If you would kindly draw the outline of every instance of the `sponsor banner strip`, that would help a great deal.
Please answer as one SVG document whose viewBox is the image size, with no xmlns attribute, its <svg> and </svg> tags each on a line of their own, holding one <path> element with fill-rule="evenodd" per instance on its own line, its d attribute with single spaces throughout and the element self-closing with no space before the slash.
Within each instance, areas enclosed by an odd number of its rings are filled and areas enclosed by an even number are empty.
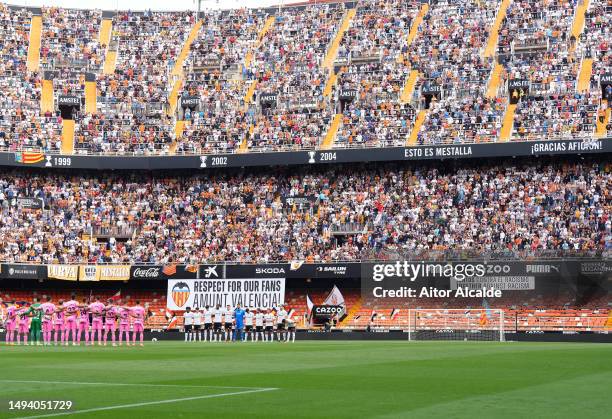
<svg viewBox="0 0 612 419">
<path fill-rule="evenodd" d="M 597 140 L 576 140 L 511 142 L 490 144 L 473 144 L 361 149 L 323 150 L 284 152 L 221 154 L 196 156 L 87 156 L 38 154 L 35 158 L 25 158 L 25 153 L 0 153 L 0 165 L 11 166 L 19 166 L 26 165 L 51 168 L 98 169 L 140 169 L 151 170 L 184 169 L 190 168 L 206 170 L 228 167 L 284 165 L 332 164 L 371 161 L 412 161 L 438 159 L 477 158 L 519 156 L 606 153 L 612 152 L 612 141 L 608 138 Z"/>
</svg>

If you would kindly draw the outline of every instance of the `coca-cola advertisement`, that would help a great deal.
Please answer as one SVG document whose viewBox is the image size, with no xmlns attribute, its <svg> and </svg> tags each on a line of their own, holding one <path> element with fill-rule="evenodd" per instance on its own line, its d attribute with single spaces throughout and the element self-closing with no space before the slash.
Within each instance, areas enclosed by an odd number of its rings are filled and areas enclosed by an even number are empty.
<svg viewBox="0 0 612 419">
<path fill-rule="evenodd" d="M 193 279 L 197 278 L 198 266 L 196 265 L 184 265 L 169 264 L 165 265 L 135 265 L 131 267 L 130 274 L 130 280 L 156 280 L 179 279 Z"/>
</svg>

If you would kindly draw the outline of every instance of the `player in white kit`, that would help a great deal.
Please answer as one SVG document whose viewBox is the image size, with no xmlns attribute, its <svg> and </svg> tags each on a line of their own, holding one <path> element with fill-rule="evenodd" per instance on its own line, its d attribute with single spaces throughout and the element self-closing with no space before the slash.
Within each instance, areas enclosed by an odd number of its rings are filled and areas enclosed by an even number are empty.
<svg viewBox="0 0 612 419">
<path fill-rule="evenodd" d="M 220 307 L 218 304 L 214 310 L 212 310 L 213 324 L 213 340 L 211 341 L 220 341 L 221 339 L 221 330 L 223 318 L 222 312 L 220 311 Z"/>
<path fill-rule="evenodd" d="M 285 323 L 287 315 L 287 313 L 282 305 L 281 305 L 279 310 L 277 312 L 277 327 L 276 332 L 278 341 L 281 342 L 285 341 Z"/>
<path fill-rule="evenodd" d="M 262 310 L 261 309 L 257 309 L 255 315 L 255 333 L 254 331 L 255 342 L 257 342 L 260 336 L 264 341 L 263 329 L 264 319 L 264 314 Z"/>
<path fill-rule="evenodd" d="M 199 309 L 195 309 L 194 314 L 194 325 L 193 329 L 194 329 L 193 335 L 194 333 L 193 340 L 196 341 L 201 341 L 201 331 L 202 323 L 203 319 L 202 314 Z"/>
<path fill-rule="evenodd" d="M 209 306 L 206 306 L 203 312 L 204 318 L 204 340 L 205 342 L 209 340 L 212 341 L 212 316 L 211 311 Z"/>
<path fill-rule="evenodd" d="M 232 326 L 233 320 L 232 316 L 233 310 L 232 310 L 230 305 L 227 305 L 227 306 L 225 310 L 221 309 L 223 310 L 223 315 L 224 321 L 223 325 L 224 331 L 224 339 L 227 343 L 231 340 L 232 332 Z"/>
<path fill-rule="evenodd" d="M 192 312 L 190 307 L 187 307 L 185 312 L 183 315 L 184 320 L 185 342 L 187 342 L 191 340 L 192 336 L 192 331 L 194 320 L 194 313 Z"/>
<path fill-rule="evenodd" d="M 273 340 L 274 326 L 273 328 L 275 318 L 274 315 L 271 310 L 267 310 L 265 315 L 264 316 L 265 329 L 264 334 L 264 341 L 268 341 L 268 339 L 271 343 Z"/>
<path fill-rule="evenodd" d="M 250 335 L 251 337 L 251 341 L 254 341 L 254 337 L 253 326 L 254 316 L 253 311 L 252 313 L 248 307 L 245 311 L 244 323 L 245 327 L 245 335 L 244 333 L 243 341 L 248 341 L 249 337 Z"/>
</svg>

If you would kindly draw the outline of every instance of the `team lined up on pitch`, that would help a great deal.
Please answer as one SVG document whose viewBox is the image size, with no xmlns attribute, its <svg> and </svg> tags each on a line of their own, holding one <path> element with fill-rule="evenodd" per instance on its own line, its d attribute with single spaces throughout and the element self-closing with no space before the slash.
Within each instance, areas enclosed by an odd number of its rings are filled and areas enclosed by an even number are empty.
<svg viewBox="0 0 612 419">
<path fill-rule="evenodd" d="M 184 325 L 185 342 L 210 342 L 249 341 L 256 342 L 260 340 L 264 342 L 271 342 L 275 340 L 282 342 L 295 341 L 295 322 L 292 318 L 292 309 L 288 313 L 282 305 L 277 309 L 244 309 L 238 304 L 233 311 L 229 305 L 225 308 L 218 306 L 213 308 L 207 307 L 191 311 L 191 307 L 187 307 L 183 315 Z"/>
<path fill-rule="evenodd" d="M 122 345 L 124 337 L 127 346 L 136 345 L 137 334 L 142 347 L 144 339 L 144 324 L 146 316 L 146 311 L 137 300 L 136 305 L 129 307 L 122 304 L 121 299 L 108 299 L 106 306 L 97 297 L 92 302 L 85 298 L 81 304 L 75 300 L 75 293 L 69 301 L 59 300 L 57 305 L 53 303 L 51 297 L 46 297 L 44 304 L 35 298 L 34 303 L 27 307 L 21 307 L 17 305 L 10 305 L 7 310 L 7 318 L 5 322 L 6 334 L 5 340 L 7 344 L 11 345 L 23 343 L 23 345 L 68 345 L 71 337 L 73 346 L 80 345 L 82 335 L 86 346 L 95 344 L 96 331 L 98 339 L 98 345 L 107 345 L 109 334 L 112 346 L 117 346 L 116 333 L 118 328 L 118 344 Z M 130 344 L 130 329 L 132 339 Z"/>
</svg>

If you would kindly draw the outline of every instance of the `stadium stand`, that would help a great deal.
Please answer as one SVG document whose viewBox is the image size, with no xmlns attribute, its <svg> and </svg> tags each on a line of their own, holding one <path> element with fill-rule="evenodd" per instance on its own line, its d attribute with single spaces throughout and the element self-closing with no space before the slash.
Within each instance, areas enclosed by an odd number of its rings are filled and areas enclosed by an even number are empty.
<svg viewBox="0 0 612 419">
<path fill-rule="evenodd" d="M 23 124 L 45 139 L 25 138 L 22 130 L 3 120 L 2 137 L 4 149 L 59 152 L 151 155 L 260 152 L 284 150 L 470 143 L 608 137 L 611 131 L 609 102 L 612 90 L 601 85 L 600 76 L 611 73 L 609 38 L 610 3 L 606 0 L 579 1 L 559 0 L 445 1 L 363 1 L 314 4 L 283 8 L 206 11 L 198 19 L 193 13 L 123 12 L 53 8 L 36 9 L 0 4 L 0 38 L 2 45 L 1 81 L 18 105 Z M 49 117 L 58 115 L 57 96 L 69 94 L 84 100 L 84 107 L 62 118 L 74 120 L 74 127 Z M 509 81 L 526 80 L 525 89 L 508 90 Z M 57 146 L 64 127 L 65 147 Z M 34 100 L 42 101 L 38 110 L 34 106 Z"/>
<path fill-rule="evenodd" d="M 418 252 L 424 250 L 465 249 L 481 252 L 500 250 L 533 250 L 602 251 L 610 249 L 610 206 L 609 164 L 596 159 L 560 162 L 540 160 L 474 166 L 466 163 L 446 168 L 434 164 L 411 167 L 387 165 L 383 167 L 351 166 L 328 169 L 309 167 L 298 171 L 281 168 L 258 172 L 203 174 L 146 174 L 80 173 L 78 178 L 70 174 L 29 172 L 21 170 L 5 171 L 0 182 L 0 260 L 8 262 L 61 263 L 92 262 L 111 262 L 198 263 L 223 260 L 243 262 L 356 260 L 377 257 L 379 252 Z M 16 197 L 43 198 L 45 210 L 26 210 L 14 203 Z M 289 204 L 286 199 L 297 196 L 306 201 L 306 205 Z M 100 229 L 112 233 L 97 237 Z"/>
</svg>

